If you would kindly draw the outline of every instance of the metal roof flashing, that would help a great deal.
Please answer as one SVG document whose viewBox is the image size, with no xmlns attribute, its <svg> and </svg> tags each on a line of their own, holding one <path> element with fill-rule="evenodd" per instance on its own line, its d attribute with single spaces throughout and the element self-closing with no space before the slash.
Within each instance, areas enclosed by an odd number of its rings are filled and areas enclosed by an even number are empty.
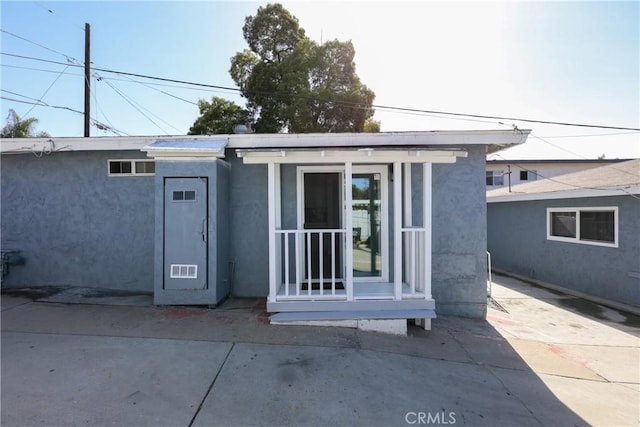
<svg viewBox="0 0 640 427">
<path fill-rule="evenodd" d="M 200 140 L 188 139 L 159 140 L 143 147 L 140 150 L 146 152 L 148 156 L 156 158 L 161 157 L 209 157 L 222 158 L 225 154 L 225 149 L 228 143 L 228 138 L 217 138 L 215 139 L 204 139 Z"/>
</svg>

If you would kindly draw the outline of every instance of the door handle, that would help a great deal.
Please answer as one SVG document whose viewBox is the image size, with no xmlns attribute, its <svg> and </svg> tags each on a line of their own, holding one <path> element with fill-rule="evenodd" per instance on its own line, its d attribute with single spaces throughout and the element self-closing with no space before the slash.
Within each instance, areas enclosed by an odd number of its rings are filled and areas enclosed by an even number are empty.
<svg viewBox="0 0 640 427">
<path fill-rule="evenodd" d="M 201 233 L 203 242 L 207 242 L 207 223 L 206 218 L 203 218 L 202 223 Z"/>
</svg>

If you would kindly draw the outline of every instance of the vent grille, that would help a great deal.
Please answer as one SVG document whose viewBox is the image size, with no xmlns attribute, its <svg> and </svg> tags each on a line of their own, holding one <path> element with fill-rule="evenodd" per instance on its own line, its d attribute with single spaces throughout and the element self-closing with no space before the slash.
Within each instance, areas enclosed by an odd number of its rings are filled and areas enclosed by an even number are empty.
<svg viewBox="0 0 640 427">
<path fill-rule="evenodd" d="M 197 279 L 197 265 L 189 265 L 175 264 L 171 264 L 171 270 L 170 277 L 172 278 L 195 279 Z"/>
</svg>

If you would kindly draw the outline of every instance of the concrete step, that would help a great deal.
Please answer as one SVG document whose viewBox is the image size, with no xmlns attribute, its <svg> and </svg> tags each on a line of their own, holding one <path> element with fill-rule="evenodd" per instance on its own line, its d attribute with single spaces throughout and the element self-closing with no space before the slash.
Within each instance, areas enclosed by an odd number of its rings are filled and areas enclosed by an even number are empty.
<svg viewBox="0 0 640 427">
<path fill-rule="evenodd" d="M 429 319 L 436 318 L 435 310 L 429 309 L 414 309 L 412 310 L 368 310 L 346 311 L 315 311 L 283 312 L 275 314 L 270 316 L 271 321 L 278 322 L 301 321 L 349 320 L 362 320 L 385 319 Z"/>
</svg>

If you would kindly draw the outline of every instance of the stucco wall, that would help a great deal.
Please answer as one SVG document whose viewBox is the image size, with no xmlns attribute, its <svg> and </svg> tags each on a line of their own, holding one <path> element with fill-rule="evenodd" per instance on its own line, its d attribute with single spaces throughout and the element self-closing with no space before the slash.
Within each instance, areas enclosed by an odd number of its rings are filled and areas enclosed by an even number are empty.
<svg viewBox="0 0 640 427">
<path fill-rule="evenodd" d="M 468 158 L 458 158 L 456 165 L 441 164 L 433 166 L 432 227 L 432 290 L 436 305 L 436 312 L 440 314 L 452 314 L 461 316 L 485 318 L 486 314 L 487 293 L 486 234 L 485 146 L 465 146 Z"/>
<path fill-rule="evenodd" d="M 94 152 L 59 152 L 37 157 L 32 154 L 3 155 L 1 159 L 1 244 L 3 249 L 20 249 L 27 260 L 25 265 L 12 267 L 2 286 L 67 285 L 149 291 L 153 291 L 154 203 L 153 176 L 108 177 L 107 159 L 146 158 L 138 151 Z"/>
<path fill-rule="evenodd" d="M 606 299 L 640 307 L 640 279 L 636 277 L 640 271 L 640 201 L 629 196 L 608 197 L 493 203 L 488 203 L 488 247 L 495 267 L 536 279 Z M 599 206 L 619 206 L 619 248 L 547 240 L 546 209 L 550 207 L 594 207 Z"/>
<path fill-rule="evenodd" d="M 145 158 L 141 152 L 61 152 L 37 158 L 31 154 L 2 156 L 2 247 L 22 249 L 28 264 L 13 268 L 4 284 L 18 286 L 41 285 L 69 285 L 153 291 L 154 287 L 154 236 L 154 221 L 156 208 L 161 212 L 161 201 L 155 201 L 154 177 L 108 177 L 106 160 L 118 158 Z M 433 293 L 438 313 L 482 317 L 486 314 L 486 244 L 485 163 L 484 146 L 465 146 L 469 158 L 459 158 L 456 164 L 433 165 Z M 267 165 L 244 165 L 233 150 L 228 150 L 226 159 L 230 164 L 228 181 L 228 229 L 218 227 L 217 234 L 228 232 L 228 246 L 210 248 L 210 256 L 217 260 L 218 269 L 212 281 L 223 282 L 230 273 L 231 294 L 238 296 L 266 296 L 268 292 Z M 296 211 L 295 166 L 281 166 L 283 226 L 294 226 Z M 414 223 L 420 226 L 422 214 L 422 167 L 414 165 Z M 161 176 L 195 176 L 197 172 L 176 164 L 158 162 L 155 186 L 161 184 Z M 210 193 L 210 206 L 225 205 L 227 195 Z M 203 164 L 211 181 L 225 179 Z M 227 223 L 222 215 L 211 225 Z M 230 270 L 223 263 L 228 258 Z M 390 226 L 393 220 L 392 211 L 389 216 Z M 392 184 L 388 195 L 392 198 Z"/>
</svg>

